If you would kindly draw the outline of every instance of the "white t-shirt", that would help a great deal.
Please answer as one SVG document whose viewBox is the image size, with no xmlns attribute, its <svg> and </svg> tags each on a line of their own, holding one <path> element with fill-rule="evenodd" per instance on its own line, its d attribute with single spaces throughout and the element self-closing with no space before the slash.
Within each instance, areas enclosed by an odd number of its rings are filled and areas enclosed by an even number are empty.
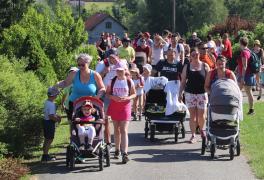
<svg viewBox="0 0 264 180">
<path fill-rule="evenodd" d="M 172 48 L 176 53 L 175 57 L 176 55 L 175 59 L 178 63 L 180 60 L 180 54 L 182 51 L 184 54 L 184 48 L 183 44 L 176 44 L 175 48 Z M 180 52 L 179 51 L 180 49 Z"/>
<path fill-rule="evenodd" d="M 152 49 L 152 58 L 151 56 L 152 60 L 151 65 L 155 65 L 162 59 L 164 59 L 163 54 L 163 48 L 157 48 L 153 46 Z"/>
<path fill-rule="evenodd" d="M 133 81 L 136 88 L 137 85 L 141 85 L 144 81 L 143 77 L 138 78 L 140 79 L 133 79 Z M 144 92 L 143 87 L 139 88 L 137 88 L 136 91 L 137 96 L 140 95 L 142 95 Z"/>
<path fill-rule="evenodd" d="M 123 97 L 127 97 L 129 94 L 129 87 L 127 81 L 127 79 L 123 80 L 119 80 L 117 79 L 116 78 L 115 83 L 113 87 L 113 94 L 114 96 Z M 111 82 L 113 81 L 109 81 L 108 86 L 110 89 L 111 87 Z M 131 87 L 135 86 L 134 85 L 133 81 L 131 81 Z"/>
<path fill-rule="evenodd" d="M 55 103 L 48 100 L 45 101 L 44 110 L 44 116 L 45 120 L 50 120 L 49 117 L 49 115 L 55 115 L 56 113 L 56 107 Z"/>
<path fill-rule="evenodd" d="M 114 66 L 116 65 L 110 64 L 109 65 L 110 71 L 107 73 L 103 79 L 103 82 L 106 87 L 111 79 L 113 79 L 116 75 L 116 70 L 114 70 Z M 96 72 L 101 73 L 102 73 L 106 66 L 105 65 L 103 61 L 99 62 L 96 66 Z"/>
</svg>

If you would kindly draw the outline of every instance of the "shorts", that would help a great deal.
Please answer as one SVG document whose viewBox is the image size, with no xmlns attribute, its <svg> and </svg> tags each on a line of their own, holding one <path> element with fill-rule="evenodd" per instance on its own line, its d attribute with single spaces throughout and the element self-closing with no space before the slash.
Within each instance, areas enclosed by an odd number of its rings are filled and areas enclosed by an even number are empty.
<svg viewBox="0 0 264 180">
<path fill-rule="evenodd" d="M 255 74 L 246 74 L 244 78 L 245 84 L 245 86 L 255 86 L 256 84 L 256 78 Z M 241 80 L 242 76 L 238 75 L 237 77 L 237 81 L 240 82 L 241 82 Z"/>
<path fill-rule="evenodd" d="M 55 122 L 51 120 L 43 120 L 44 136 L 45 139 L 50 139 L 48 140 L 54 139 L 55 131 Z"/>
<path fill-rule="evenodd" d="M 185 103 L 188 108 L 192 108 L 205 109 L 207 108 L 208 98 L 207 93 L 197 94 L 185 93 Z"/>
</svg>

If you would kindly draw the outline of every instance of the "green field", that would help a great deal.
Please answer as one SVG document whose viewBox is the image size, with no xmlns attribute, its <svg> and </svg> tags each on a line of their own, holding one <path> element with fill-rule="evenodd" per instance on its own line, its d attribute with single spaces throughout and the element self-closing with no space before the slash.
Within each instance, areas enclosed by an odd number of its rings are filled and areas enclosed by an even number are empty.
<svg viewBox="0 0 264 180">
<path fill-rule="evenodd" d="M 112 8 L 112 7 L 114 3 L 112 2 L 86 2 L 85 4 L 85 8 L 88 9 L 89 9 L 89 6 L 90 8 L 93 4 L 99 7 L 99 9 L 104 10 L 105 9 Z"/>
<path fill-rule="evenodd" d="M 246 155 L 249 160 L 249 163 L 253 170 L 256 176 L 261 179 L 264 179 L 264 126 L 264 103 L 257 103 L 255 107 L 256 113 L 254 116 L 250 116 L 244 115 L 244 120 L 241 124 L 241 142 L 243 150 L 243 154 Z M 245 103 L 244 108 L 244 113 L 246 113 L 248 109 L 248 107 Z"/>
</svg>

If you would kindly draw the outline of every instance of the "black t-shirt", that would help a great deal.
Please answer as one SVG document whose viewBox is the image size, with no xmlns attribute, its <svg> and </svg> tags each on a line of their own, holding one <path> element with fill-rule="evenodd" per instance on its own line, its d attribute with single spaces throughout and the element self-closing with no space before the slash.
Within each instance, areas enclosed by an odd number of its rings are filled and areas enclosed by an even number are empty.
<svg viewBox="0 0 264 180">
<path fill-rule="evenodd" d="M 181 65 L 180 63 L 175 63 L 171 64 L 167 62 L 167 60 L 163 61 L 159 61 L 157 65 L 156 66 L 157 71 L 160 72 L 160 75 L 165 77 L 168 78 L 169 81 L 174 80 L 179 80 Z"/>
</svg>

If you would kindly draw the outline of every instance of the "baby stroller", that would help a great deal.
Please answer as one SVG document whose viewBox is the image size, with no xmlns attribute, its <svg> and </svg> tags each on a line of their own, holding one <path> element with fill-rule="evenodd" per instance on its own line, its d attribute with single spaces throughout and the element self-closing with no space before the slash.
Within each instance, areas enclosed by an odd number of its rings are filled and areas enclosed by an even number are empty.
<svg viewBox="0 0 264 180">
<path fill-rule="evenodd" d="M 66 154 L 66 166 L 70 168 L 70 169 L 74 169 L 77 158 L 98 158 L 99 164 L 99 170 L 102 171 L 104 166 L 104 160 L 105 158 L 106 167 L 110 167 L 110 154 L 109 147 L 104 143 L 103 132 L 103 127 L 102 127 L 104 123 L 103 119 L 104 119 L 103 103 L 102 101 L 98 99 L 93 97 L 86 96 L 78 99 L 73 103 L 73 118 L 80 111 L 82 104 L 86 101 L 90 101 L 93 105 L 93 106 L 96 110 L 96 112 L 92 114 L 95 118 L 95 121 L 91 122 L 84 122 L 86 123 L 93 124 L 93 127 L 94 125 L 96 131 L 96 135 L 93 141 L 92 148 L 93 146 L 93 150 L 92 152 L 88 151 L 85 149 L 81 149 L 80 146 L 81 146 L 80 141 L 78 134 L 78 130 L 76 127 L 76 122 L 72 121 L 71 126 L 71 132 L 70 143 L 67 147 Z M 87 139 L 84 140 L 87 142 Z"/>
<path fill-rule="evenodd" d="M 239 127 L 239 121 L 242 120 L 243 115 L 242 112 L 242 96 L 238 86 L 233 80 L 227 79 L 220 79 L 212 84 L 209 102 L 208 115 L 207 125 L 206 129 L 206 133 L 207 139 L 205 136 L 202 140 L 202 145 L 201 154 L 204 155 L 206 149 L 209 149 L 211 154 L 211 158 L 214 158 L 217 147 L 219 149 L 229 149 L 230 160 L 233 160 L 235 152 L 238 157 L 240 154 Z"/>
<path fill-rule="evenodd" d="M 171 115 L 167 116 L 165 116 L 166 101 L 166 94 L 163 89 L 152 89 L 146 94 L 145 115 L 145 138 L 148 138 L 149 132 L 150 129 L 150 141 L 154 141 L 156 131 L 159 131 L 160 133 L 165 132 L 174 133 L 175 137 L 175 143 L 179 142 L 178 141 L 178 136 L 181 132 L 182 138 L 185 138 L 185 128 L 183 123 L 185 119 L 186 113 L 187 112 L 176 112 Z"/>
</svg>

